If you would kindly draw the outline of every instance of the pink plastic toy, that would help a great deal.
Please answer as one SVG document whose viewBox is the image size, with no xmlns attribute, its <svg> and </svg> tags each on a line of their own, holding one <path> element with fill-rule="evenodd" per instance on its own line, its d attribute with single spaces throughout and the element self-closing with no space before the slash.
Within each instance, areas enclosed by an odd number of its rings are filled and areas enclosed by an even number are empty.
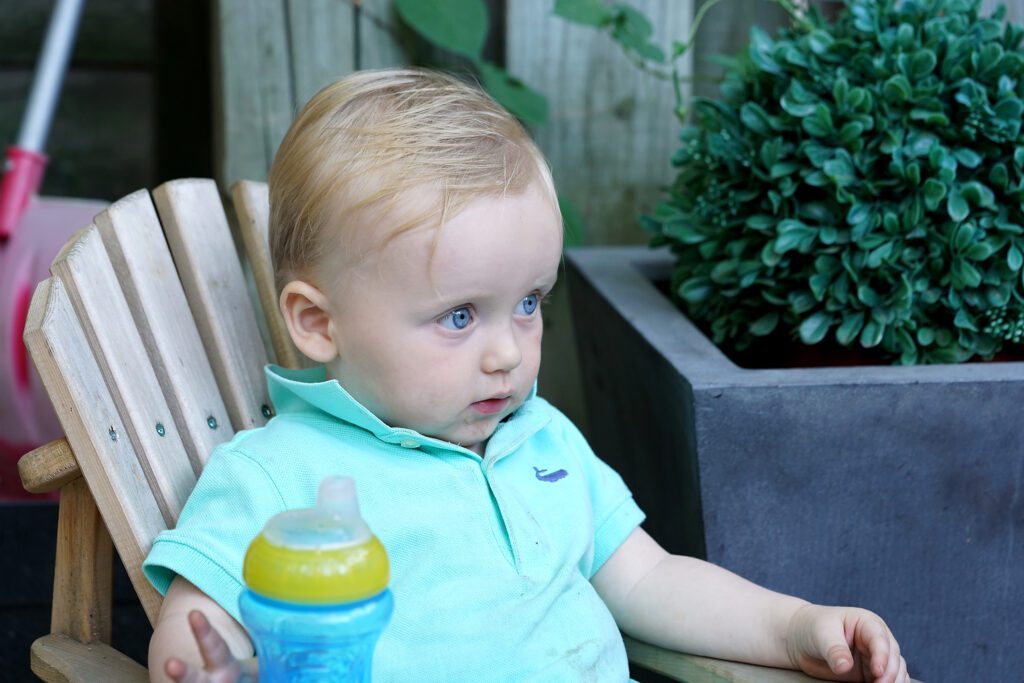
<svg viewBox="0 0 1024 683">
<path fill-rule="evenodd" d="M 17 144 L 9 147 L 0 192 L 0 500 L 39 498 L 24 491 L 17 473 L 17 460 L 25 451 L 61 436 L 62 432 L 39 378 L 29 360 L 22 338 L 25 320 L 36 283 L 47 276 L 50 263 L 63 244 L 75 231 L 88 225 L 94 216 L 107 205 L 96 201 L 37 197 L 47 159 L 43 150 L 80 17 L 82 0 L 59 0 L 50 21 Z"/>
</svg>

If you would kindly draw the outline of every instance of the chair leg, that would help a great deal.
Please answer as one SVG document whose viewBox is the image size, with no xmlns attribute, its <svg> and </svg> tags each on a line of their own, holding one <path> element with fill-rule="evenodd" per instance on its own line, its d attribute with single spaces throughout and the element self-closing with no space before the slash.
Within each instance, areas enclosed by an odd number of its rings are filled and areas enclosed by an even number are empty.
<svg viewBox="0 0 1024 683">
<path fill-rule="evenodd" d="M 80 478 L 62 486 L 59 509 L 51 633 L 64 634 L 82 643 L 100 642 L 110 644 L 112 623 L 112 541 L 84 479 Z"/>
</svg>

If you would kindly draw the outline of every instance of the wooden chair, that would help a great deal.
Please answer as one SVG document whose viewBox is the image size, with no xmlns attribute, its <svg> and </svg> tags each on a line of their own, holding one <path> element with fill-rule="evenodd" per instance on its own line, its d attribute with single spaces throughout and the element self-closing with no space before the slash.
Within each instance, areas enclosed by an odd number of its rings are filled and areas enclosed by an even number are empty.
<svg viewBox="0 0 1024 683">
<path fill-rule="evenodd" d="M 25 455 L 18 464 L 24 487 L 33 493 L 61 489 L 51 633 L 36 640 L 31 649 L 31 670 L 45 681 L 148 681 L 147 669 L 110 647 L 112 552 L 116 548 L 151 623 L 155 622 L 162 599 L 144 577 L 140 566 L 157 532 L 173 525 L 211 449 L 237 431 L 262 425 L 271 413 L 261 368 L 271 359 L 285 366 L 298 367 L 301 356 L 291 343 L 277 310 L 267 242 L 268 201 L 266 184 L 243 181 L 231 188 L 239 231 L 261 306 L 254 307 L 218 189 L 211 180 L 187 179 L 167 182 L 150 193 L 142 189 L 114 203 L 68 242 L 52 264 L 51 277 L 39 284 L 32 301 L 25 332 L 26 343 L 67 436 Z M 797 673 L 683 655 L 627 639 L 630 658 L 642 667 L 695 683 L 741 682 L 790 683 L 814 680 Z M 263 316 L 270 349 L 263 346 L 259 316 Z"/>
</svg>

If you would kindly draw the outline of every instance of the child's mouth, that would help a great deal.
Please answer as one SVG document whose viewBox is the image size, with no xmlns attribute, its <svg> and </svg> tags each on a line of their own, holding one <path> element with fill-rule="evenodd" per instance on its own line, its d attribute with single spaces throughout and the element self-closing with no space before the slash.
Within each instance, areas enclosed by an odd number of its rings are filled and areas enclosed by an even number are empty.
<svg viewBox="0 0 1024 683">
<path fill-rule="evenodd" d="M 473 403 L 471 406 L 477 412 L 488 415 L 500 412 L 502 410 L 510 403 L 510 397 L 498 399 L 489 399 Z"/>
</svg>

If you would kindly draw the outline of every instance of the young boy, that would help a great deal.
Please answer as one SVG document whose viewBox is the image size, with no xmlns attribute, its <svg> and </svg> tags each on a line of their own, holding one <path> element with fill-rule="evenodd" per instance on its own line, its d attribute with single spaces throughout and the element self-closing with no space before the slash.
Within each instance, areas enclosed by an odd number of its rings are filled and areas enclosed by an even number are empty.
<svg viewBox="0 0 1024 683">
<path fill-rule="evenodd" d="M 283 509 L 312 506 L 319 480 L 330 473 L 354 476 L 364 516 L 389 551 L 396 610 L 375 651 L 374 678 L 380 681 L 625 681 L 629 671 L 619 629 L 645 642 L 716 657 L 798 669 L 829 680 L 909 681 L 897 643 L 880 617 L 861 609 L 819 606 L 771 592 L 703 561 L 668 554 L 639 527 L 644 518 L 621 479 L 594 455 L 572 423 L 535 393 L 542 332 L 540 305 L 555 284 L 562 250 L 562 225 L 551 177 L 543 157 L 517 122 L 482 92 L 445 75 L 413 69 L 357 73 L 320 91 L 300 113 L 280 147 L 270 174 L 271 245 L 283 316 L 297 348 L 322 367 L 301 372 L 267 367 L 269 389 L 277 414 L 265 427 L 240 433 L 213 453 L 175 528 L 158 536 L 144 569 L 165 597 L 148 658 L 153 680 L 256 680 L 253 646 L 238 619 L 242 561 L 247 544 L 269 517 Z"/>
</svg>

